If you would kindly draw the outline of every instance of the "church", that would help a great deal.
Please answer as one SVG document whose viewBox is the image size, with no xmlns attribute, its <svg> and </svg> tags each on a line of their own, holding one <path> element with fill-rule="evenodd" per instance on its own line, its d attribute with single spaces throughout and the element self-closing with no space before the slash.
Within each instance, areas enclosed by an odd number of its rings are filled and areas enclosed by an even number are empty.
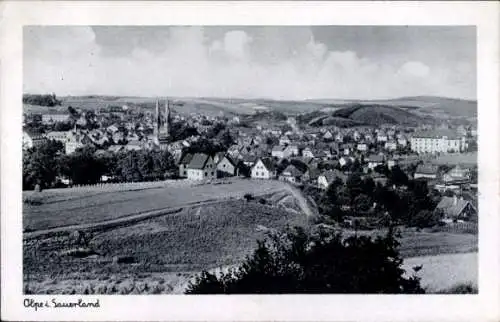
<svg viewBox="0 0 500 322">
<path fill-rule="evenodd" d="M 171 123 L 170 106 L 168 98 L 165 105 L 165 111 L 162 113 L 159 106 L 159 101 L 157 98 L 156 103 L 155 117 L 154 126 L 154 144 L 162 150 L 164 150 L 167 148 L 168 144 L 171 140 L 170 132 L 171 128 Z"/>
</svg>

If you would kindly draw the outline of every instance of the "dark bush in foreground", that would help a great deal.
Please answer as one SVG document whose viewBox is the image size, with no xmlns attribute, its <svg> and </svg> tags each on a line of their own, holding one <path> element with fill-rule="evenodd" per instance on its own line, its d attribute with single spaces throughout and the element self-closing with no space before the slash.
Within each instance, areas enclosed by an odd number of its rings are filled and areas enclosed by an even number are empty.
<svg viewBox="0 0 500 322">
<path fill-rule="evenodd" d="M 299 227 L 270 237 L 270 242 L 259 241 L 257 249 L 237 270 L 217 275 L 205 271 L 188 286 L 186 294 L 207 294 L 222 293 L 226 294 L 247 293 L 393 293 L 423 293 L 420 283 L 420 279 L 414 276 L 408 278 L 404 277 L 404 271 L 401 267 L 402 261 L 397 251 L 398 243 L 390 230 L 387 236 L 374 239 L 364 236 L 355 236 L 343 239 L 340 234 L 331 234 L 321 231 L 316 234 L 307 234 Z"/>
</svg>

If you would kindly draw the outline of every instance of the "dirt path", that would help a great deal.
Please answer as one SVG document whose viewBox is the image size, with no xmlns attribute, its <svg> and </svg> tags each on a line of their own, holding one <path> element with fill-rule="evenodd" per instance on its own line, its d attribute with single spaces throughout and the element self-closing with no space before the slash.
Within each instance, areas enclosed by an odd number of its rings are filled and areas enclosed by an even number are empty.
<svg viewBox="0 0 500 322">
<path fill-rule="evenodd" d="M 289 185 L 288 184 L 286 190 L 290 192 L 293 197 L 297 200 L 299 206 L 306 216 L 311 217 L 317 215 L 317 210 L 313 210 L 306 199 L 298 189 Z"/>
</svg>

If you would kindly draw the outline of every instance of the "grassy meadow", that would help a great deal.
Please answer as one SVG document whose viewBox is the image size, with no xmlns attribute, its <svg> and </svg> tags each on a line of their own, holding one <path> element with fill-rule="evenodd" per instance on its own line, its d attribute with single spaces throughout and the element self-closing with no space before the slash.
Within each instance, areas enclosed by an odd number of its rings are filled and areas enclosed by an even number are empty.
<svg viewBox="0 0 500 322">
<path fill-rule="evenodd" d="M 254 249 L 257 240 L 265 237 L 267 231 L 274 229 L 281 229 L 288 225 L 307 225 L 307 219 L 303 214 L 291 212 L 281 208 L 261 204 L 257 201 L 249 202 L 235 200 L 202 207 L 193 207 L 178 213 L 143 221 L 139 223 L 98 233 L 94 235 L 86 250 L 85 257 L 71 256 L 69 251 L 75 248 L 66 236 L 55 236 L 50 238 L 25 240 L 24 261 L 24 272 L 25 282 L 28 292 L 43 293 L 98 293 L 127 294 L 136 292 L 149 294 L 174 292 L 178 284 L 186 283 L 188 279 L 201 270 L 237 264 Z M 119 262 L 116 258 L 126 258 L 127 262 Z M 129 285 L 143 285 L 136 289 Z M 148 285 L 144 290 L 144 284 Z"/>
<path fill-rule="evenodd" d="M 287 185 L 278 181 L 257 181 L 237 179 L 228 181 L 224 184 L 213 185 L 193 184 L 183 183 L 166 185 L 159 187 L 155 186 L 143 189 L 134 189 L 123 191 L 100 189 L 58 189 L 42 191 L 41 193 L 23 192 L 23 198 L 39 201 L 35 204 L 23 203 L 23 226 L 26 231 L 34 231 L 64 226 L 95 223 L 130 216 L 149 211 L 186 206 L 206 202 L 229 199 L 240 198 L 246 193 L 260 195 L 284 189 Z"/>
</svg>

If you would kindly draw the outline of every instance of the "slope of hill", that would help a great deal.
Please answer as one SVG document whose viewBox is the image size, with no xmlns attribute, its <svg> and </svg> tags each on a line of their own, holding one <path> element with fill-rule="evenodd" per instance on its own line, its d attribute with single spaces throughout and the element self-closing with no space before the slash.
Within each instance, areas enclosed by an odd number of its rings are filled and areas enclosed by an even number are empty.
<svg viewBox="0 0 500 322">
<path fill-rule="evenodd" d="M 395 124 L 400 125 L 415 126 L 424 121 L 423 118 L 401 108 L 397 107 L 382 105 L 376 105 L 372 104 L 368 105 L 357 104 L 335 111 L 332 116 L 346 119 L 364 124 L 378 126 L 382 124 Z"/>
<path fill-rule="evenodd" d="M 420 114 L 425 115 L 437 115 L 457 117 L 472 118 L 477 117 L 477 101 L 471 100 L 460 99 L 430 96 L 416 96 L 412 97 L 404 97 L 392 99 L 376 100 L 356 100 L 322 99 L 310 100 L 310 102 L 328 104 L 343 105 L 345 106 L 351 104 L 374 104 L 379 105 L 392 106 L 416 111 Z"/>
</svg>

